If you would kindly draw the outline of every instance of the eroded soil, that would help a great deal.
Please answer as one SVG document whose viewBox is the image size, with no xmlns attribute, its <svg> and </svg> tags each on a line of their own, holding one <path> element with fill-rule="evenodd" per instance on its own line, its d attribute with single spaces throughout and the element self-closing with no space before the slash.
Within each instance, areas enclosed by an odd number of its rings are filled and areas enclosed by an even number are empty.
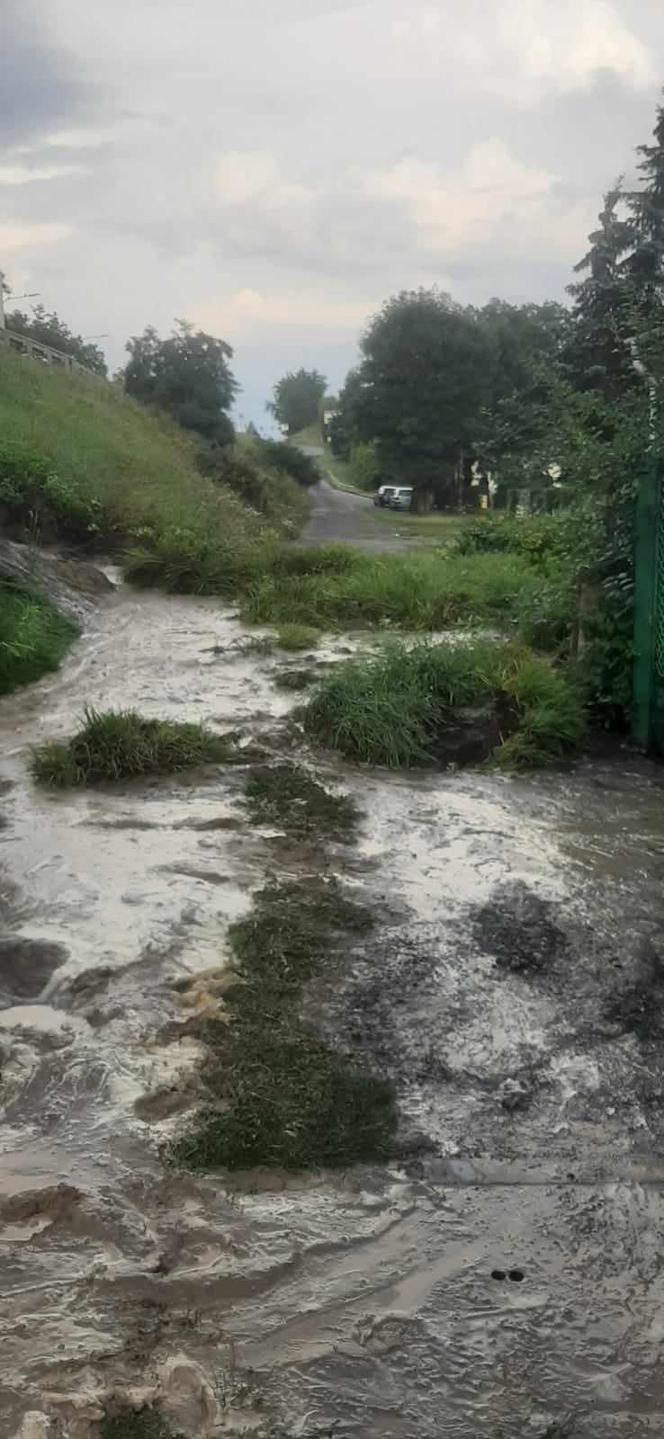
<svg viewBox="0 0 664 1439">
<path fill-rule="evenodd" d="M 664 939 L 662 781 L 658 770 L 629 758 L 583 764 L 573 773 L 510 779 L 490 772 L 397 776 L 316 761 L 288 732 L 286 720 L 298 696 L 272 684 L 285 659 L 247 653 L 239 624 L 212 603 L 121 592 L 105 601 L 60 673 L 0 704 L 2 1087 L 0 1433 L 27 1439 L 89 1439 L 109 1398 L 156 1403 L 187 1439 L 230 1433 L 416 1439 L 643 1439 L 664 1433 L 664 1199 Z M 189 1176 L 164 1163 L 165 1146 L 184 1131 L 200 1099 L 201 1018 L 223 1014 L 228 930 L 269 876 L 287 879 L 334 872 L 377 919 L 372 935 L 353 937 L 340 964 L 306 990 L 305 1014 L 327 1038 L 396 1082 L 400 1117 L 393 1164 L 332 1175 Z M 243 768 L 213 768 L 172 781 L 50 796 L 34 789 L 27 774 L 29 745 L 73 732 L 85 703 L 236 728 L 277 760 L 296 757 L 361 811 L 356 843 L 325 841 L 247 822 Z M 344 639 L 318 652 L 333 661 L 348 647 Z"/>
</svg>

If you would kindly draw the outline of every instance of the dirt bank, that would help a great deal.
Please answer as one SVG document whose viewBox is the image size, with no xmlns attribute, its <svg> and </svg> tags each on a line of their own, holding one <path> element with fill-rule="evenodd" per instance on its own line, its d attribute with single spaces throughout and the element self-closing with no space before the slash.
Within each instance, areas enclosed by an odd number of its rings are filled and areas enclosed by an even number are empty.
<svg viewBox="0 0 664 1439">
<path fill-rule="evenodd" d="M 148 716 L 199 719 L 293 753 L 282 728 L 295 697 L 271 683 L 285 659 L 247 653 L 239 623 L 214 603 L 121 592 L 103 601 L 60 674 L 0 703 L 0 788 L 3 938 L 0 961 L 3 1124 L 0 1432 L 32 1439 L 88 1439 L 109 1395 L 157 1401 L 187 1439 L 234 1432 L 412 1439 L 535 1439 L 565 1434 L 574 1439 L 652 1439 L 664 1426 L 661 1356 L 664 1094 L 662 927 L 662 776 L 644 763 L 586 764 L 573 774 L 510 780 L 490 773 L 404 777 L 317 764 L 317 772 L 353 798 L 363 814 L 358 845 L 290 845 L 278 831 L 248 826 L 241 770 L 218 770 L 143 786 L 51 796 L 35 791 L 27 776 L 28 745 L 72 732 L 84 704 L 132 705 Z M 393 1165 L 332 1176 L 189 1177 L 165 1167 L 162 1150 L 195 1103 L 201 1045 L 194 1021 L 223 1002 L 226 932 L 268 876 L 291 877 L 323 868 L 338 874 L 379 920 L 375 933 L 350 945 L 339 972 L 307 991 L 306 1010 L 327 1035 L 397 1081 L 401 1125 Z"/>
</svg>

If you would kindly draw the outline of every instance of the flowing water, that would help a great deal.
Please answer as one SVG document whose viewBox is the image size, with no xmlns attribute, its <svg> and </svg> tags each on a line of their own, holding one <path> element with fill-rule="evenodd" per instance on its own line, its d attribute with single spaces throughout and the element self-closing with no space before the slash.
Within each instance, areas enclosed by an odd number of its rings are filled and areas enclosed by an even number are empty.
<svg viewBox="0 0 664 1439">
<path fill-rule="evenodd" d="M 0 1434 L 25 1439 L 88 1439 L 109 1395 L 160 1403 L 176 1429 L 195 1439 L 231 1432 L 427 1439 L 633 1439 L 664 1434 L 664 1050 L 662 779 L 656 769 L 627 757 L 584 764 L 573 773 L 509 779 L 492 773 L 396 776 L 325 763 L 322 777 L 355 797 L 363 813 L 359 843 L 328 852 L 327 861 L 378 916 L 375 935 L 347 953 L 344 980 L 319 986 L 305 1001 L 328 1035 L 396 1079 L 401 1117 L 401 1163 L 331 1176 L 191 1177 L 167 1168 L 160 1152 L 194 1105 L 202 1050 L 194 1021 L 217 1010 L 223 990 L 226 931 L 270 873 L 294 875 L 324 861 L 246 824 L 238 769 L 105 790 L 51 796 L 32 787 L 26 763 L 30 744 L 72 733 L 85 705 L 137 707 L 144 715 L 193 719 L 277 742 L 293 700 L 272 685 L 276 659 L 247 652 L 239 622 L 211 602 L 120 592 L 103 602 L 60 674 L 0 703 L 1 1003 L 2 1100 Z"/>
</svg>

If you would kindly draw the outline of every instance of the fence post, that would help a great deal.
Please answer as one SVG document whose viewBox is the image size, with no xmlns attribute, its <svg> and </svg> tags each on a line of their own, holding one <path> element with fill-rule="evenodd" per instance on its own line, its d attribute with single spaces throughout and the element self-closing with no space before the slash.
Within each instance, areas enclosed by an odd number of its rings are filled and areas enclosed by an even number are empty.
<svg viewBox="0 0 664 1439">
<path fill-rule="evenodd" d="M 655 652 L 657 629 L 659 534 L 660 518 L 660 469 L 657 456 L 651 451 L 648 455 L 639 487 L 636 511 L 635 542 L 634 649 L 633 687 L 633 713 L 632 736 L 642 750 L 650 749 L 654 738 L 653 731 L 655 688 Z"/>
</svg>

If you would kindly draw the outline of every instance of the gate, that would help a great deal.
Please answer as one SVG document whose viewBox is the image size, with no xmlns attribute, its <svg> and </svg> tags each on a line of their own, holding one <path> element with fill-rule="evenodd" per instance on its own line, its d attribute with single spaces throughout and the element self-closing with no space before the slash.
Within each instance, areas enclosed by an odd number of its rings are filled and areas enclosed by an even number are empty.
<svg viewBox="0 0 664 1439">
<path fill-rule="evenodd" d="M 664 474 L 661 461 L 651 454 L 639 490 L 636 519 L 635 573 L 634 682 L 633 738 L 643 750 L 664 755 Z"/>
</svg>

